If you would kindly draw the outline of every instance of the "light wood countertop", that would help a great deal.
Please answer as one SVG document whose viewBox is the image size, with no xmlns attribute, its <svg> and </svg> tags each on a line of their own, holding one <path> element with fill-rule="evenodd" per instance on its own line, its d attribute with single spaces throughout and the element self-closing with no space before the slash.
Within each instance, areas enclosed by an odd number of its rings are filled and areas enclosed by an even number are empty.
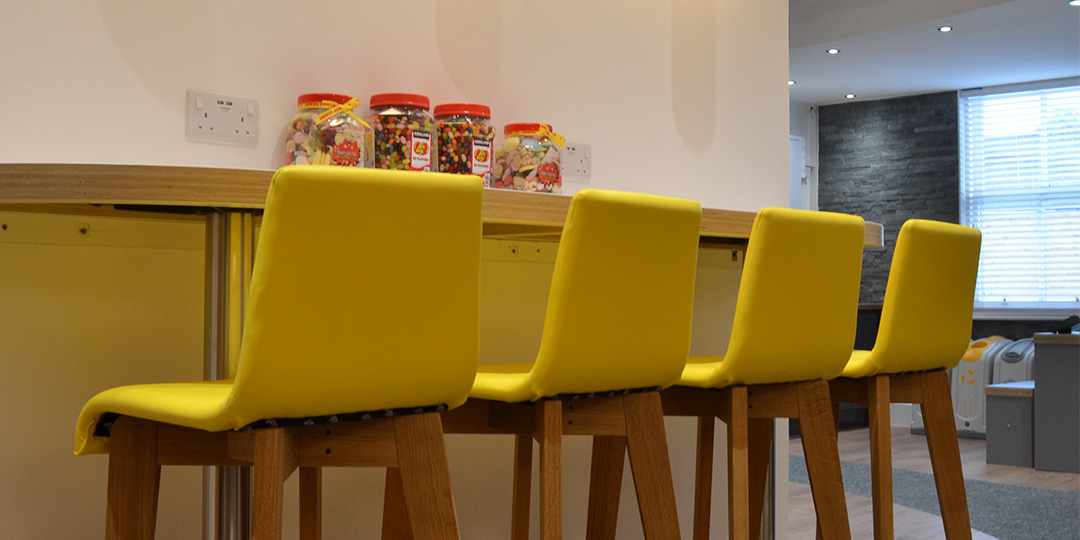
<svg viewBox="0 0 1080 540">
<path fill-rule="evenodd" d="M 130 207 L 146 206 L 194 210 L 202 208 L 262 209 L 274 170 L 209 168 L 172 166 L 92 164 L 0 164 L 0 209 L 52 211 L 97 214 Z M 557 238 L 569 206 L 570 196 L 487 189 L 484 196 L 485 235 L 542 239 Z M 704 208 L 701 235 L 705 241 L 743 243 L 748 239 L 755 216 L 755 212 Z M 883 247 L 883 229 L 880 224 L 868 222 L 864 244 L 871 249 Z"/>
</svg>

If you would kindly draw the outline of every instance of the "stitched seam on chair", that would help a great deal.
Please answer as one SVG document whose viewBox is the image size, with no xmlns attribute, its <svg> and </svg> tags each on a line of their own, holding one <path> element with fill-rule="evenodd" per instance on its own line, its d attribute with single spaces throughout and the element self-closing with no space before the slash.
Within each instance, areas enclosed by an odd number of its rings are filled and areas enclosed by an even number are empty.
<svg viewBox="0 0 1080 540">
<path fill-rule="evenodd" d="M 266 428 L 307 426 L 384 418 L 390 418 L 432 412 L 441 412 L 449 409 L 445 403 L 427 406 L 387 409 L 311 417 L 262 419 L 241 427 L 236 431 L 247 431 Z M 114 423 L 122 414 L 107 412 L 102 414 L 95 426 L 93 434 L 96 437 L 109 437 Z"/>
<path fill-rule="evenodd" d="M 661 385 L 656 386 L 618 390 L 600 392 L 582 393 L 562 393 L 551 396 L 540 397 L 539 401 L 554 400 L 569 400 L 588 399 L 619 396 L 661 390 Z"/>
<path fill-rule="evenodd" d="M 433 412 L 440 412 L 448 410 L 448 406 L 444 404 L 426 406 L 398 408 L 320 416 L 293 418 L 275 418 L 258 420 L 239 428 L 238 431 L 247 431 L 256 429 L 286 427 L 307 426 L 384 418 L 388 418 Z"/>
</svg>

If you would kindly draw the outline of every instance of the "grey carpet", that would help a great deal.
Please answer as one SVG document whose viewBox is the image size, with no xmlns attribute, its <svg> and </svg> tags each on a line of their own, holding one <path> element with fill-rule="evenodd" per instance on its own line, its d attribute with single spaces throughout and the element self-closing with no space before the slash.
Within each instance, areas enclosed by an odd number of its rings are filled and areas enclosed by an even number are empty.
<svg viewBox="0 0 1080 540">
<path fill-rule="evenodd" d="M 1080 540 L 1080 493 L 1004 485 L 975 480 L 964 480 L 972 528 L 1003 540 Z M 893 469 L 894 504 L 941 516 L 933 476 L 929 474 L 898 469 Z M 841 462 L 845 492 L 866 497 L 872 497 L 870 467 L 864 464 Z M 789 480 L 793 482 L 805 484 L 809 482 L 803 456 L 791 455 L 789 461 Z"/>
</svg>

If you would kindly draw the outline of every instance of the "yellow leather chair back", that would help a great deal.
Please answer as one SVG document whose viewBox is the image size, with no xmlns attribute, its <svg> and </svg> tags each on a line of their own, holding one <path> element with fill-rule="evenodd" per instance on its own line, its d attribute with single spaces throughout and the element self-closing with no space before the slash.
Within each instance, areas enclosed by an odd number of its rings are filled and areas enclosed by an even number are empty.
<svg viewBox="0 0 1080 540">
<path fill-rule="evenodd" d="M 224 411 L 240 426 L 260 419 L 313 416 L 438 404 L 459 405 L 466 399 L 476 371 L 478 355 L 482 181 L 478 177 L 337 167 L 295 166 L 283 168 L 274 176 L 258 241 L 236 378 Z"/>
<path fill-rule="evenodd" d="M 872 352 L 865 360 L 873 365 L 872 373 L 893 373 L 955 367 L 967 349 L 971 333 L 975 286 L 981 245 L 981 232 L 977 229 L 949 223 L 914 219 L 906 222 L 899 233 L 887 285 L 878 335 Z"/>
<path fill-rule="evenodd" d="M 694 282 L 701 217 L 699 202 L 633 193 L 588 189 L 578 192 L 572 200 L 561 237 L 549 295 L 541 346 L 529 376 L 537 398 L 565 393 L 584 393 L 670 385 L 678 379 L 689 353 Z"/>
<path fill-rule="evenodd" d="M 842 214 L 766 207 L 758 213 L 754 223 L 746 255 L 729 347 L 719 368 L 722 376 L 715 385 L 776 383 L 819 379 L 840 372 L 850 355 L 854 342 L 865 225 L 861 217 Z"/>
</svg>

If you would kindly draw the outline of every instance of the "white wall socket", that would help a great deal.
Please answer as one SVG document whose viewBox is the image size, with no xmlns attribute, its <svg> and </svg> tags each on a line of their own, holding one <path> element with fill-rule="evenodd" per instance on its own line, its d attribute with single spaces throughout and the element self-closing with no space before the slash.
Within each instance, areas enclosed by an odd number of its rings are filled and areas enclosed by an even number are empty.
<svg viewBox="0 0 1080 540">
<path fill-rule="evenodd" d="M 238 145 L 254 147 L 258 143 L 259 113 L 258 100 L 251 98 L 188 89 L 186 109 L 186 135 L 188 140 L 221 144 Z"/>
<path fill-rule="evenodd" d="M 588 144 L 567 141 L 561 155 L 561 159 L 562 175 L 572 181 L 583 183 L 591 179 L 591 146 Z"/>
</svg>

